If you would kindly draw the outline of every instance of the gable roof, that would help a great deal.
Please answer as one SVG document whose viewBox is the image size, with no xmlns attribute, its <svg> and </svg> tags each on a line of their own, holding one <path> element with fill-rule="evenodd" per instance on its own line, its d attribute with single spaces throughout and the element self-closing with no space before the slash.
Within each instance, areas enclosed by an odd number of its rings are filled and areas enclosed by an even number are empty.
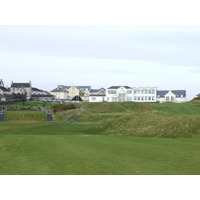
<svg viewBox="0 0 200 200">
<path fill-rule="evenodd" d="M 4 87 L 4 84 L 2 79 L 0 79 L 0 86 Z"/>
<path fill-rule="evenodd" d="M 7 92 L 10 91 L 6 88 L 2 86 L 0 86 L 0 90 L 5 91 L 3 92 Z"/>
<path fill-rule="evenodd" d="M 22 87 L 31 87 L 31 84 L 29 83 L 12 83 L 11 85 L 11 89 L 13 87 L 17 88 Z"/>
<path fill-rule="evenodd" d="M 91 89 L 90 93 L 97 93 L 101 91 L 102 90 L 106 91 L 105 90 L 105 88 L 101 88 L 99 89 Z"/>
<path fill-rule="evenodd" d="M 80 90 L 85 90 L 87 88 L 89 90 L 91 90 L 91 86 L 74 86 L 76 87 Z"/>
<path fill-rule="evenodd" d="M 91 86 L 71 86 L 57 85 L 59 86 L 50 92 L 69 92 L 67 90 L 72 87 L 75 87 L 79 90 L 85 90 L 87 88 L 89 92 L 91 90 Z"/>
<path fill-rule="evenodd" d="M 127 86 L 112 86 L 107 89 L 117 89 L 121 87 L 123 87 L 127 89 L 133 89 L 131 87 Z"/>
<path fill-rule="evenodd" d="M 180 96 L 186 97 L 186 91 L 184 90 L 157 90 L 157 96 L 163 97 L 170 91 L 175 95 L 177 96 L 175 97 L 182 97 Z"/>
<path fill-rule="evenodd" d="M 66 89 L 68 88 L 61 87 L 63 88 L 58 87 L 54 89 L 50 92 L 65 92 L 69 93 L 70 92 Z"/>
</svg>

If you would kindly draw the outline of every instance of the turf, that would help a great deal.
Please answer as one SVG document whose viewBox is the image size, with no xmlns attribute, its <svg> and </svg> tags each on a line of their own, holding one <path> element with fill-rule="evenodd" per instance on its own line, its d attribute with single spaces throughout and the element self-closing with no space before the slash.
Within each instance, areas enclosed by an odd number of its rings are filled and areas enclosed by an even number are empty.
<svg viewBox="0 0 200 200">
<path fill-rule="evenodd" d="M 152 174 L 189 174 L 193 175 L 200 174 L 200 136 L 199 132 L 200 102 L 190 102 L 183 104 L 149 104 L 127 103 L 105 103 L 104 109 L 101 104 L 96 103 L 92 104 L 86 103 L 81 105 L 79 109 L 56 113 L 54 122 L 47 122 L 44 114 L 40 111 L 8 111 L 6 116 L 7 121 L 0 123 L 0 174 L 56 174 L 60 175 L 69 174 L 95 174 L 99 175 L 106 174 L 131 174 L 135 175 Z M 63 120 L 74 113 L 78 113 L 78 117 L 71 123 L 63 123 Z M 151 133 L 154 124 L 161 134 L 153 135 L 144 134 L 142 127 L 146 127 L 146 133 Z M 176 137 L 170 138 L 163 134 L 166 130 L 170 130 L 172 134 L 177 133 Z M 183 133 L 191 133 L 185 136 Z M 130 125 L 132 129 L 126 127 Z"/>
</svg>

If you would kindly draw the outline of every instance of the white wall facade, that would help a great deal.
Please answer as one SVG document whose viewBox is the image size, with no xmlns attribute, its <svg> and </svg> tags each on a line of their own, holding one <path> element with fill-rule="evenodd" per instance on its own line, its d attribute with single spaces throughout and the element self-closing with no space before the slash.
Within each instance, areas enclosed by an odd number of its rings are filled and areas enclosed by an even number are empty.
<svg viewBox="0 0 200 200">
<path fill-rule="evenodd" d="M 13 94 L 26 94 L 27 97 L 25 98 L 30 99 L 31 98 L 32 92 L 32 88 L 30 87 L 11 87 L 10 91 L 12 95 Z"/>
<path fill-rule="evenodd" d="M 138 102 L 156 102 L 157 92 L 157 88 L 155 87 L 141 87 L 137 88 L 133 88 L 133 101 Z"/>
<path fill-rule="evenodd" d="M 155 87 L 149 87 L 131 88 L 127 88 L 122 86 L 114 90 L 114 87 L 108 88 L 106 91 L 106 100 L 109 102 L 120 102 L 127 101 L 144 102 L 156 102 L 157 88 Z"/>
<path fill-rule="evenodd" d="M 180 95 L 180 96 L 173 93 L 172 91 L 168 91 L 165 95 L 160 97 L 158 94 L 157 99 L 157 101 L 161 103 L 167 102 L 171 102 L 180 103 L 186 102 L 186 96 L 182 95 Z"/>
<path fill-rule="evenodd" d="M 93 96 L 89 96 L 89 102 L 102 102 L 106 101 L 106 96 L 104 95 L 105 96 L 100 95 L 102 96 L 98 95 L 91 95 Z"/>
<path fill-rule="evenodd" d="M 117 88 L 112 88 L 112 87 L 107 89 L 106 92 L 106 101 L 111 102 L 118 102 L 129 101 L 133 101 L 133 89 L 131 88 L 126 88 L 122 86 L 121 86 Z"/>
</svg>

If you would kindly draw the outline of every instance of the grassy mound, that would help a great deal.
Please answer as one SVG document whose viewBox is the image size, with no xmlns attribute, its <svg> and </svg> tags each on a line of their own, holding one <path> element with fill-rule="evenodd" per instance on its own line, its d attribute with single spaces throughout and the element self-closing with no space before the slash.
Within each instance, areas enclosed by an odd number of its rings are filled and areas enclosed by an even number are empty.
<svg viewBox="0 0 200 200">
<path fill-rule="evenodd" d="M 172 138 L 185 137 L 190 137 L 195 136 L 200 134 L 200 116 L 181 116 L 174 115 L 169 117 L 156 114 L 152 113 L 144 113 L 146 114 L 129 115 L 121 117 L 116 118 L 112 118 L 108 120 L 105 120 L 95 128 L 99 129 L 104 132 L 123 135 L 134 135 L 147 136 L 168 137 Z"/>
</svg>

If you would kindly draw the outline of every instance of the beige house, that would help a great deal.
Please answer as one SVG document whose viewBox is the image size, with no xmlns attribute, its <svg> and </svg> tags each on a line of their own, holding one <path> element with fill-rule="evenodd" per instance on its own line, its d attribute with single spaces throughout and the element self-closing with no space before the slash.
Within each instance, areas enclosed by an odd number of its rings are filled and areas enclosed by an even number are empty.
<svg viewBox="0 0 200 200">
<path fill-rule="evenodd" d="M 51 94 L 55 96 L 54 97 L 55 99 L 66 100 L 72 100 L 74 97 L 79 96 L 80 96 L 83 101 L 89 101 L 89 97 L 91 89 L 91 86 L 70 86 L 58 85 L 58 87 L 51 91 Z"/>
</svg>

